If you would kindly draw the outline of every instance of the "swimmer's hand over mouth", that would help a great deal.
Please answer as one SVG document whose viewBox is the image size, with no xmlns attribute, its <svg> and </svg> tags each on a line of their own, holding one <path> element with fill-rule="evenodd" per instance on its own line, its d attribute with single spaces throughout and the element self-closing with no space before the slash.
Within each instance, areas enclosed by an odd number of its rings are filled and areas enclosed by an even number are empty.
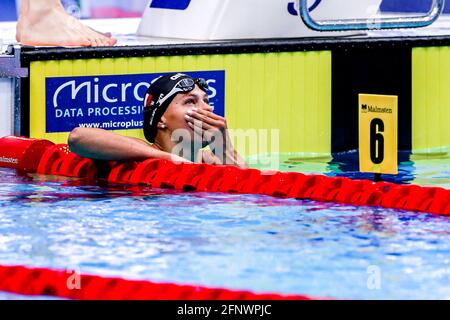
<svg viewBox="0 0 450 320">
<path fill-rule="evenodd" d="M 217 115 L 210 111 L 197 108 L 195 107 L 188 111 L 185 117 L 188 124 L 196 133 L 206 135 L 205 138 L 209 141 L 216 132 L 217 131 L 223 134 L 228 134 L 227 129 L 227 123 L 225 118 L 221 116 Z"/>
<path fill-rule="evenodd" d="M 187 111 L 185 118 L 187 123 L 191 129 L 209 143 L 210 148 L 213 154 L 220 159 L 221 164 L 225 164 L 236 165 L 242 168 L 247 167 L 244 160 L 234 148 L 228 131 L 227 122 L 225 118 L 219 115 L 215 114 L 211 111 L 195 107 Z"/>
</svg>

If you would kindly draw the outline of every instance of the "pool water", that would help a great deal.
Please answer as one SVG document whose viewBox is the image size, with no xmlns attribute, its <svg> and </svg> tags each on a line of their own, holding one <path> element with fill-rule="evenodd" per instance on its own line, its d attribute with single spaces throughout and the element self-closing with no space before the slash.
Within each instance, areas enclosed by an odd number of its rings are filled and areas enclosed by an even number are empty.
<svg viewBox="0 0 450 320">
<path fill-rule="evenodd" d="M 14 170 L 0 169 L 0 264 L 17 264 L 62 269 L 74 269 L 82 273 L 227 288 L 348 299 L 450 299 L 450 217 L 372 207 L 360 207 L 291 199 L 283 199 L 266 196 L 192 192 L 182 193 L 171 190 L 119 186 L 91 185 L 67 178 L 32 175 L 17 175 Z M 449 182 L 449 173 L 441 171 L 433 180 Z M 22 297 L 1 292 L 0 299 L 18 298 Z"/>
</svg>

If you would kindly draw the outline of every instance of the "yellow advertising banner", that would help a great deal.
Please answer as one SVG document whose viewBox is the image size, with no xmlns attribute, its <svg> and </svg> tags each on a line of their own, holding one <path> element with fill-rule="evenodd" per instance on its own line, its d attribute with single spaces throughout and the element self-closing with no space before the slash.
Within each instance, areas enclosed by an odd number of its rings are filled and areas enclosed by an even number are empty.
<svg viewBox="0 0 450 320">
<path fill-rule="evenodd" d="M 304 51 L 298 52 L 200 55 L 88 59 L 36 61 L 30 64 L 30 121 L 30 137 L 45 138 L 57 143 L 66 143 L 70 131 L 76 127 L 91 127 L 111 130 L 124 135 L 145 139 L 141 128 L 143 95 L 151 80 L 163 73 L 182 72 L 206 79 L 210 85 L 209 100 L 214 103 L 214 110 L 226 117 L 229 128 L 244 133 L 245 146 L 237 148 L 242 155 L 255 155 L 253 144 L 247 143 L 252 135 L 279 130 L 279 140 L 265 144 L 261 143 L 257 153 L 266 153 L 269 147 L 275 152 L 294 153 L 315 153 L 328 156 L 331 152 L 331 51 Z"/>
<path fill-rule="evenodd" d="M 398 157 L 397 153 L 398 145 L 398 97 L 394 96 L 365 94 L 359 94 L 359 155 L 360 171 L 382 174 L 398 174 Z"/>
</svg>

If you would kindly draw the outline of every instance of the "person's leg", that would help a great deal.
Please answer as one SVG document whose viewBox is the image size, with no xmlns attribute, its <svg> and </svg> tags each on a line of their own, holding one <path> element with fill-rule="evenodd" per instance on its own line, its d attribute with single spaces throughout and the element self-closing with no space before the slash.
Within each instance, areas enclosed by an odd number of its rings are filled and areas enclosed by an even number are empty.
<svg viewBox="0 0 450 320">
<path fill-rule="evenodd" d="M 107 46 L 116 44 L 116 40 L 93 30 L 65 12 L 60 0 L 23 0 L 21 4 L 16 36 L 17 41 L 25 45 L 44 46 Z"/>
<path fill-rule="evenodd" d="M 16 38 L 17 40 L 21 38 L 21 26 L 19 29 L 19 25 L 21 22 L 21 17 L 25 17 L 28 14 L 29 0 L 22 0 L 20 4 L 19 19 L 16 29 Z"/>
</svg>

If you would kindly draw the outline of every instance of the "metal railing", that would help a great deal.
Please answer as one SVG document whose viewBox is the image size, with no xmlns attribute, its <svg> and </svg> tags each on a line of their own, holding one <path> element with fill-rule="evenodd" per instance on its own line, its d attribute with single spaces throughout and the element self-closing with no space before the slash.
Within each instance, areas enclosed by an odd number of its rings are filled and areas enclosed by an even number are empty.
<svg viewBox="0 0 450 320">
<path fill-rule="evenodd" d="M 380 17 L 365 19 L 348 19 L 315 21 L 311 16 L 309 12 L 307 0 L 297 0 L 299 5 L 301 18 L 308 28 L 318 31 L 338 31 L 361 30 L 387 29 L 406 28 L 416 28 L 425 27 L 430 25 L 437 20 L 443 11 L 445 6 L 445 0 L 434 0 L 431 9 L 427 14 L 415 16 L 395 17 Z"/>
</svg>

